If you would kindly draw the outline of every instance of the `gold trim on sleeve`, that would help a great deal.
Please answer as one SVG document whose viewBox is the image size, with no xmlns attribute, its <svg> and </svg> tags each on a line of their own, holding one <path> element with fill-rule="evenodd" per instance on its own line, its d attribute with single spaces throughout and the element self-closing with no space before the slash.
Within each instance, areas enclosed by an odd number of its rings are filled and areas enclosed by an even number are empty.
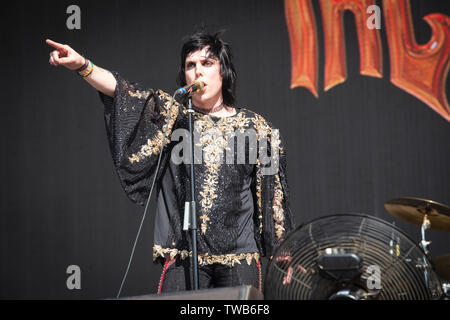
<svg viewBox="0 0 450 320">
<path fill-rule="evenodd" d="M 130 163 L 139 162 L 145 158 L 150 156 L 159 154 L 163 143 L 164 131 L 166 131 L 166 136 L 165 145 L 170 144 L 170 136 L 179 112 L 179 105 L 176 101 L 174 103 L 171 114 L 169 119 L 169 110 L 171 102 L 170 100 L 165 100 L 164 105 L 163 103 L 164 110 L 161 111 L 161 115 L 165 117 L 164 118 L 165 123 L 162 128 L 162 130 L 158 130 L 154 137 L 152 139 L 148 139 L 146 144 L 142 145 L 139 152 L 132 154 L 129 158 Z M 158 90 L 157 94 L 164 99 L 168 97 L 170 99 L 172 98 L 163 92 Z"/>
<path fill-rule="evenodd" d="M 246 261 L 249 266 L 254 259 L 257 264 L 260 259 L 260 253 L 249 253 L 231 254 L 215 255 L 211 255 L 207 253 L 202 254 L 198 254 L 198 262 L 200 266 L 215 264 L 215 263 L 224 265 L 233 266 L 236 264 L 241 264 L 242 259 Z M 183 250 L 179 250 L 175 248 L 164 248 L 158 245 L 153 245 L 153 260 L 156 260 L 158 257 L 174 259 L 177 255 L 183 260 L 188 257 L 192 257 L 192 251 Z"/>
</svg>

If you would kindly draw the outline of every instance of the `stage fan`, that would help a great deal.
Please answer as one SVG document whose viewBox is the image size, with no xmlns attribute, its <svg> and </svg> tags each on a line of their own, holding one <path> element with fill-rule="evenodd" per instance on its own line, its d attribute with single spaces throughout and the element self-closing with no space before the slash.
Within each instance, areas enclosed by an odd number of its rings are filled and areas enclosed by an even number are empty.
<svg viewBox="0 0 450 320">
<path fill-rule="evenodd" d="M 383 300 L 409 300 L 414 299 L 427 300 L 440 298 L 442 294 L 440 282 L 423 250 L 398 228 L 378 218 L 360 214 L 344 214 L 318 218 L 295 229 L 277 250 L 267 269 L 264 294 L 266 299 L 307 300 L 337 300 L 341 299 L 362 300 L 376 299 Z"/>
</svg>

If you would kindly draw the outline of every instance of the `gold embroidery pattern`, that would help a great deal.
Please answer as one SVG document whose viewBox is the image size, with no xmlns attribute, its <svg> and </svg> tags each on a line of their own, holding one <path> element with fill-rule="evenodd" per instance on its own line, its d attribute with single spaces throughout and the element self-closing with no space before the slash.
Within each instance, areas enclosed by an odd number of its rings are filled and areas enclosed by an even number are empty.
<svg viewBox="0 0 450 320">
<path fill-rule="evenodd" d="M 219 131 L 223 132 L 225 134 L 223 135 L 228 135 L 233 134 L 236 129 L 240 131 L 242 134 L 248 127 L 248 125 L 251 119 L 246 117 L 244 113 L 242 112 L 241 112 L 235 116 L 229 117 L 224 118 L 219 121 L 218 126 Z"/>
<path fill-rule="evenodd" d="M 198 115 L 195 128 L 200 134 L 200 139 L 197 145 L 202 147 L 206 169 L 206 175 L 203 182 L 203 186 L 200 192 L 202 198 L 200 202 L 202 207 L 202 216 L 199 217 L 202 221 L 201 226 L 202 235 L 206 233 L 208 221 L 211 221 L 208 215 L 213 205 L 214 201 L 217 197 L 218 173 L 220 169 L 220 164 L 223 160 L 224 150 L 228 149 L 228 143 L 227 139 L 233 135 L 235 130 L 243 132 L 248 126 L 250 119 L 246 117 L 244 113 L 241 112 L 235 116 L 222 118 L 215 124 L 207 115 Z"/>
<path fill-rule="evenodd" d="M 202 189 L 200 193 L 202 200 L 200 201 L 202 208 L 203 215 L 199 217 L 202 221 L 201 226 L 201 230 L 202 234 L 206 234 L 207 224 L 210 219 L 208 215 L 213 205 L 214 200 L 218 197 L 217 192 L 218 176 L 219 164 L 208 164 L 207 167 L 206 175 Z"/>
<path fill-rule="evenodd" d="M 284 197 L 282 187 L 280 181 L 279 175 L 277 173 L 275 176 L 275 185 L 273 203 L 273 216 L 275 223 L 275 232 L 278 239 L 281 239 L 285 230 L 284 225 L 284 212 L 282 204 Z"/>
<path fill-rule="evenodd" d="M 164 103 L 164 107 L 166 110 L 167 111 L 169 110 L 172 99 L 172 96 L 165 92 L 161 90 L 156 90 L 156 94 L 161 100 L 165 101 Z M 177 109 L 182 109 L 183 113 L 186 114 L 186 110 L 184 106 L 179 103 L 178 101 L 174 100 L 173 106 L 179 108 Z"/>
<path fill-rule="evenodd" d="M 251 264 L 253 258 L 256 262 L 259 262 L 259 257 L 260 257 L 259 253 L 243 253 L 239 254 L 216 255 L 200 254 L 198 260 L 200 265 L 208 265 L 216 263 L 233 266 L 236 264 L 241 264 L 241 260 L 245 259 L 248 265 L 252 265 Z"/>
<path fill-rule="evenodd" d="M 272 207 L 273 211 L 273 216 L 275 224 L 275 231 L 277 239 L 281 239 L 285 230 L 284 225 L 284 212 L 282 204 L 284 196 L 280 181 L 279 174 L 278 176 L 279 168 L 278 157 L 272 158 L 275 161 L 274 165 L 276 168 L 275 182 L 273 203 Z M 278 130 L 272 130 L 264 118 L 256 114 L 254 118 L 252 119 L 257 132 L 257 136 L 258 140 L 264 137 L 268 139 L 267 143 L 270 143 L 272 151 L 274 150 L 280 154 L 284 154 L 283 148 L 280 146 L 281 142 Z M 257 218 L 260 219 L 260 234 L 263 230 L 262 217 L 262 189 L 261 164 L 259 156 L 257 160 L 256 185 L 256 189 L 257 203 L 260 214 Z"/>
<path fill-rule="evenodd" d="M 279 130 L 272 130 L 271 135 L 271 146 L 272 150 L 274 150 L 279 153 L 282 154 L 284 153 L 281 146 L 280 147 L 281 143 L 280 137 Z M 278 166 L 278 162 L 276 163 L 277 171 L 277 173 L 279 168 Z"/>
<path fill-rule="evenodd" d="M 132 154 L 129 158 L 130 163 L 138 162 L 145 158 L 150 156 L 159 154 L 163 143 L 164 131 L 166 131 L 166 137 L 165 144 L 171 143 L 169 138 L 172 132 L 173 127 L 179 112 L 179 106 L 177 102 L 174 103 L 171 114 L 169 119 L 169 110 L 171 102 L 171 97 L 163 92 L 158 90 L 157 93 L 161 98 L 165 99 L 164 106 L 163 104 L 164 110 L 160 112 L 165 119 L 165 123 L 162 128 L 162 131 L 158 130 L 154 138 L 152 139 L 148 139 L 146 144 L 142 146 L 139 152 L 135 154 Z"/>
<path fill-rule="evenodd" d="M 271 133 L 271 128 L 268 124 L 264 118 L 259 115 L 255 114 L 255 116 L 256 117 L 252 118 L 252 121 L 256 130 L 256 132 L 258 140 L 259 140 L 263 137 L 269 137 L 269 136 Z"/>
<path fill-rule="evenodd" d="M 205 234 L 207 229 L 207 224 L 210 219 L 208 215 L 213 205 L 214 200 L 218 197 L 217 192 L 218 178 L 218 172 L 220 168 L 220 164 L 219 163 L 222 157 L 224 141 L 223 136 L 219 130 L 220 129 L 214 127 L 214 123 L 206 115 L 200 115 L 196 123 L 196 129 L 200 134 L 200 139 L 197 145 L 202 147 L 206 169 L 206 175 L 203 181 L 202 189 L 199 193 L 202 198 L 200 201 L 202 213 L 204 213 L 200 216 L 201 222 L 201 230 L 202 234 Z"/>
<path fill-rule="evenodd" d="M 179 250 L 175 248 L 162 248 L 162 246 L 157 245 L 153 245 L 153 260 L 157 260 L 155 259 L 160 256 L 164 258 L 166 254 L 169 254 L 169 258 L 171 259 L 175 258 L 176 255 L 180 255 L 181 259 L 183 259 L 183 260 L 189 256 L 192 256 L 192 252 L 190 252 L 186 250 Z"/>
<path fill-rule="evenodd" d="M 253 259 L 258 263 L 260 258 L 260 253 L 247 253 L 235 254 L 215 255 L 211 255 L 207 254 L 198 254 L 198 262 L 200 266 L 209 265 L 216 263 L 224 265 L 234 266 L 236 264 L 241 264 L 241 261 L 245 259 L 248 265 L 251 265 Z M 165 254 L 169 254 L 169 258 L 172 259 L 179 255 L 182 260 L 186 259 L 188 257 L 192 257 L 192 251 L 183 250 L 179 250 L 175 248 L 163 248 L 156 244 L 153 248 L 153 260 L 155 260 L 159 257 L 165 258 Z"/>
<path fill-rule="evenodd" d="M 260 222 L 259 229 L 261 235 L 263 231 L 263 226 L 262 217 L 263 219 L 262 212 L 262 185 L 261 170 L 261 166 L 260 159 L 257 159 L 257 163 L 256 182 L 256 191 L 257 201 L 258 211 L 259 213 L 258 218 Z"/>
<path fill-rule="evenodd" d="M 139 99 L 145 98 L 143 99 L 146 100 L 150 94 L 150 91 L 146 91 L 140 92 L 140 90 L 135 91 L 137 92 L 132 92 L 131 90 L 127 92 L 131 97 L 135 97 Z"/>
<path fill-rule="evenodd" d="M 275 231 L 277 239 L 281 239 L 283 235 L 285 230 L 284 225 L 284 210 L 282 205 L 284 197 L 283 189 L 280 182 L 279 171 L 279 166 L 278 157 L 274 158 L 271 158 L 275 161 L 274 166 L 276 166 L 275 185 L 274 191 L 273 206 L 273 216 L 275 224 Z M 276 150 L 276 152 L 283 153 L 280 146 L 281 142 L 278 130 L 273 130 L 271 137 L 272 138 L 271 145 L 272 150 Z"/>
<path fill-rule="evenodd" d="M 261 164 L 260 157 L 257 157 L 256 186 L 257 205 L 259 212 L 258 218 L 260 222 L 259 229 L 261 235 L 263 231 L 262 200 L 262 183 Z M 264 118 L 259 115 L 255 114 L 255 117 L 251 119 L 256 130 L 257 140 L 258 138 L 259 142 L 262 137 L 267 137 L 270 132 L 270 128 Z"/>
<path fill-rule="evenodd" d="M 274 141 L 272 145 L 272 149 L 277 150 L 277 148 L 280 153 L 280 154 L 284 154 L 284 149 L 280 146 L 281 142 L 279 135 L 279 131 L 277 130 L 272 130 L 272 129 L 269 125 L 266 120 L 259 115 L 255 114 L 255 118 L 252 118 L 253 123 L 256 130 L 256 132 L 258 140 L 259 140 L 263 137 L 267 137 L 269 143 L 273 138 Z"/>
</svg>

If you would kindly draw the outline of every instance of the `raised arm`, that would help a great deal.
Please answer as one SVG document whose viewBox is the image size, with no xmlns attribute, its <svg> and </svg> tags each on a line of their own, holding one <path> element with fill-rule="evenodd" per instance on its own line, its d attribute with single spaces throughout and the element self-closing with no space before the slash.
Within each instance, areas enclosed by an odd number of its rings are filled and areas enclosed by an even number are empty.
<svg viewBox="0 0 450 320">
<path fill-rule="evenodd" d="M 56 49 L 50 53 L 50 57 L 49 61 L 50 65 L 57 67 L 58 66 L 63 66 L 72 71 L 84 69 L 78 72 L 89 84 L 99 91 L 110 97 L 114 97 L 116 85 L 116 79 L 109 71 L 92 64 L 86 59 L 79 54 L 68 45 L 57 43 L 47 38 L 46 43 Z"/>
</svg>

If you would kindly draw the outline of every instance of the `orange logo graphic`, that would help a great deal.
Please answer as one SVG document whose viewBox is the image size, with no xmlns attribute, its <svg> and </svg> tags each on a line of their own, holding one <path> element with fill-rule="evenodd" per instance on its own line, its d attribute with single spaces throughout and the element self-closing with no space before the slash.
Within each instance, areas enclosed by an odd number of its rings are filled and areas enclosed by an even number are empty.
<svg viewBox="0 0 450 320">
<path fill-rule="evenodd" d="M 425 45 L 419 45 L 415 40 L 411 16 L 411 10 L 409 0 L 383 0 L 383 12 L 385 20 L 384 29 L 387 37 L 390 57 L 390 81 L 398 87 L 419 99 L 437 112 L 448 121 L 450 121 L 450 108 L 445 93 L 445 82 L 448 74 L 450 63 L 450 17 L 443 14 L 437 13 L 426 15 L 423 19 L 430 25 L 432 32 L 431 39 Z M 359 44 L 360 64 L 360 73 L 363 75 L 381 78 L 383 74 L 382 67 L 382 47 L 379 29 L 371 29 L 366 26 L 367 15 L 366 10 L 370 5 L 375 5 L 375 0 L 319 0 L 324 32 L 325 59 L 324 78 L 324 91 L 346 81 L 347 76 L 346 57 L 343 24 L 343 15 L 345 10 L 351 11 L 354 15 Z M 318 98 L 318 44 L 316 23 L 311 0 L 285 0 L 285 11 L 291 47 L 291 89 L 300 86 L 307 88 L 314 96 Z"/>
</svg>

